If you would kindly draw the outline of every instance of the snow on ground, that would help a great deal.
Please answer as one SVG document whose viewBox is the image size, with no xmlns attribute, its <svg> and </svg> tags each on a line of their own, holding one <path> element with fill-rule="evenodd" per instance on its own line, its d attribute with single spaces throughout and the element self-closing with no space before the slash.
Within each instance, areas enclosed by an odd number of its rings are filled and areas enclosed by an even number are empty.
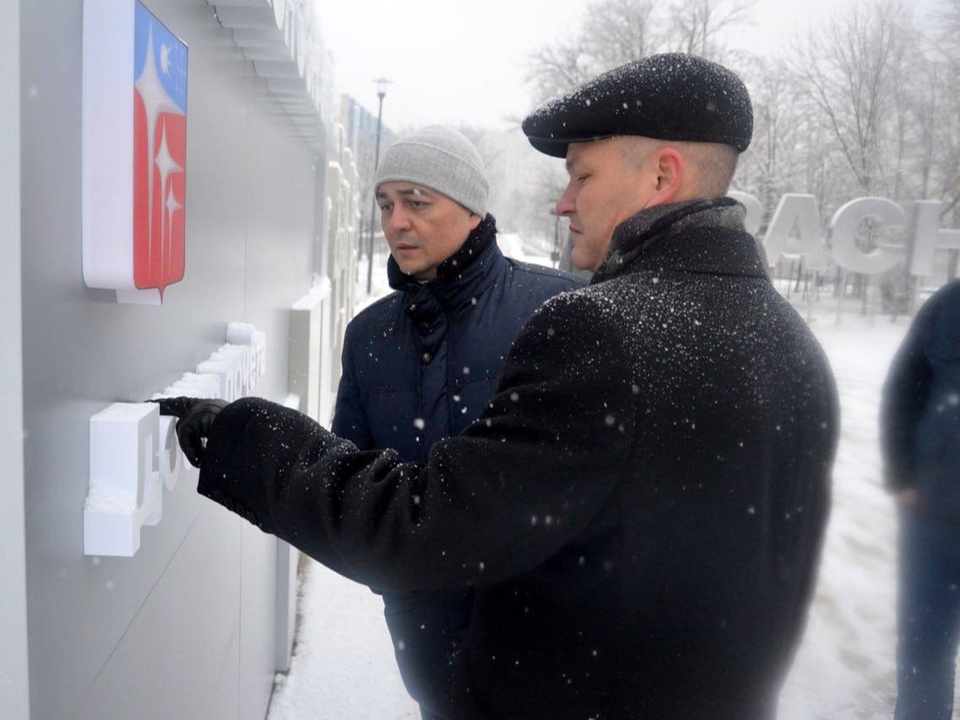
<svg viewBox="0 0 960 720">
<path fill-rule="evenodd" d="M 405 693 L 394 658 L 391 640 L 385 626 L 382 599 L 367 588 L 338 575 L 309 559 L 302 574 L 300 617 L 296 646 L 288 675 L 278 679 L 267 720 L 420 720 L 418 706 Z"/>
<path fill-rule="evenodd" d="M 895 558 L 896 520 L 893 502 L 882 488 L 877 423 L 881 387 L 891 360 L 908 327 L 909 319 L 861 316 L 855 303 L 847 303 L 841 317 L 827 300 L 813 308 L 799 306 L 830 358 L 841 395 L 842 431 L 834 475 L 833 504 L 816 593 L 806 633 L 781 698 L 779 720 L 890 720 L 895 698 Z M 268 720 L 398 720 L 419 717 L 415 704 L 406 695 L 397 672 L 391 644 L 382 616 L 382 600 L 371 592 L 310 561 L 304 573 L 300 607 L 302 619 L 289 675 L 279 679 Z M 373 293 L 386 292 L 386 283 L 375 268 Z"/>
<path fill-rule="evenodd" d="M 834 474 L 833 506 L 821 563 L 819 581 L 806 633 L 781 697 L 779 720 L 875 720 L 891 718 L 895 696 L 896 517 L 893 501 L 882 487 L 878 434 L 878 412 L 881 387 L 894 354 L 906 331 L 908 319 L 891 322 L 888 317 L 862 318 L 852 307 L 839 322 L 833 312 L 814 313 L 811 326 L 830 357 L 841 399 L 841 434 Z"/>
</svg>

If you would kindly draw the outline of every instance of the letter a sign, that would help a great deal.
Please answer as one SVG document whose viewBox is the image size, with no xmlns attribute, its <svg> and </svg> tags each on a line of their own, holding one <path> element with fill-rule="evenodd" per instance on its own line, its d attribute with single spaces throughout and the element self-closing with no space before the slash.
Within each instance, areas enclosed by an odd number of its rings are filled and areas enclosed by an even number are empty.
<svg viewBox="0 0 960 720">
<path fill-rule="evenodd" d="M 83 92 L 82 217 L 83 275 L 87 287 L 114 289 L 120 302 L 160 304 L 166 287 L 183 279 L 185 268 L 186 132 L 188 48 L 138 0 L 85 0 L 83 8 Z"/>
</svg>

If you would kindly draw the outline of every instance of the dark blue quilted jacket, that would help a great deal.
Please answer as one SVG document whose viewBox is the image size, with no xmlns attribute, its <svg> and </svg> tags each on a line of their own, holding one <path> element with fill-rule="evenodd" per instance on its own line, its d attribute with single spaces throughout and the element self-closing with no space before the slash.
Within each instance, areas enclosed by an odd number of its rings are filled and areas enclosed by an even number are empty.
<svg viewBox="0 0 960 720">
<path fill-rule="evenodd" d="M 495 219 L 488 214 L 456 254 L 439 266 L 437 278 L 423 284 L 403 274 L 392 257 L 388 262 L 389 280 L 395 292 L 359 313 L 347 327 L 343 355 L 343 368 L 332 429 L 335 434 L 352 441 L 361 449 L 394 448 L 407 461 L 425 462 L 430 446 L 440 439 L 460 433 L 477 418 L 494 393 L 509 347 L 533 312 L 550 297 L 583 284 L 581 280 L 557 271 L 505 258 L 497 246 Z M 443 590 L 384 594 L 385 614 L 405 687 L 429 714 L 447 703 L 451 682 L 451 660 L 468 628 L 474 593 L 466 587 Z"/>
<path fill-rule="evenodd" d="M 566 273 L 505 258 L 495 243 L 496 230 L 494 218 L 488 214 L 458 253 L 440 266 L 437 278 L 422 284 L 403 274 L 391 257 L 388 268 L 391 286 L 398 290 L 359 313 L 347 327 L 343 355 L 343 367 L 332 432 L 355 443 L 360 449 L 393 448 L 408 461 L 424 461 L 433 442 L 460 432 L 476 419 L 494 392 L 509 346 L 534 311 L 550 297 L 583 284 Z"/>
</svg>

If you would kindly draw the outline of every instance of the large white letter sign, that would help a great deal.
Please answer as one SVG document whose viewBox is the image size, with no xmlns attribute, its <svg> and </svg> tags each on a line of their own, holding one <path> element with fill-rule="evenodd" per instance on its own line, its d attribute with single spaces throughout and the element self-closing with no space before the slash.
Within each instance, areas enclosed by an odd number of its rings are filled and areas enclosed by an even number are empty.
<svg viewBox="0 0 960 720">
<path fill-rule="evenodd" d="M 914 203 L 913 232 L 909 270 L 912 275 L 931 276 L 934 270 L 934 260 L 937 252 L 943 250 L 960 250 L 960 230 L 939 228 L 942 205 L 940 201 L 923 200 Z"/>
<path fill-rule="evenodd" d="M 819 213 L 814 196 L 803 194 L 785 194 L 781 198 L 763 241 L 771 267 L 776 265 L 781 256 L 802 257 L 805 267 L 812 270 L 826 270 L 832 262 L 848 271 L 870 275 L 882 274 L 892 268 L 908 254 L 908 271 L 914 276 L 931 276 L 934 272 L 934 258 L 939 251 L 960 250 L 960 230 L 940 228 L 942 205 L 941 201 L 923 200 L 914 202 L 910 223 L 909 251 L 902 243 L 880 242 L 872 252 L 865 253 L 857 245 L 861 222 L 869 218 L 888 229 L 903 229 L 907 225 L 906 214 L 901 206 L 888 199 L 873 197 L 860 198 L 846 203 L 834 215 L 830 224 L 832 231 L 832 253 L 821 238 Z M 729 192 L 729 196 L 743 203 L 747 209 L 745 228 L 755 235 L 763 208 L 758 199 L 749 193 Z"/>
<path fill-rule="evenodd" d="M 814 195 L 788 193 L 783 195 L 771 219 L 764 243 L 771 266 L 776 264 L 781 255 L 793 255 L 802 256 L 804 265 L 807 269 L 823 271 L 829 267 L 830 257 L 821 235 L 819 210 Z"/>
<path fill-rule="evenodd" d="M 857 238 L 861 221 L 868 219 L 876 220 L 884 227 L 903 227 L 906 222 L 905 214 L 899 205 L 888 199 L 872 197 L 866 197 L 851 201 L 840 207 L 831 219 L 833 255 L 836 262 L 849 271 L 867 274 L 879 274 L 891 269 L 903 258 L 904 247 L 879 244 L 871 252 L 865 253 L 857 247 Z"/>
<path fill-rule="evenodd" d="M 139 0 L 85 0 L 83 5 L 82 100 L 82 250 L 84 282 L 88 287 L 114 289 L 120 302 L 160 304 L 165 287 L 183 279 L 185 267 L 185 245 L 187 68 L 188 50 Z"/>
</svg>

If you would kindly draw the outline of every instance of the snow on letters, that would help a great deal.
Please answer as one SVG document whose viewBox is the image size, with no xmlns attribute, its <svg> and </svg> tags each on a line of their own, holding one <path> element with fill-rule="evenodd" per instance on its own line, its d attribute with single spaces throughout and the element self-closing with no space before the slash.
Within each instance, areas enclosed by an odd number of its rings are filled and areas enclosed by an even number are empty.
<svg viewBox="0 0 960 720">
<path fill-rule="evenodd" d="M 161 521 L 163 489 L 174 490 L 186 464 L 175 433 L 176 417 L 160 416 L 158 404 L 149 403 L 114 403 L 90 418 L 90 480 L 84 511 L 84 551 L 86 555 L 133 557 L 140 547 L 140 529 L 145 525 L 156 525 Z M 150 399 L 185 396 L 223 399 L 231 402 L 252 392 L 265 373 L 266 347 L 265 334 L 247 323 L 228 323 L 225 342 L 209 359 L 198 364 L 196 373 L 189 372 Z"/>
</svg>

